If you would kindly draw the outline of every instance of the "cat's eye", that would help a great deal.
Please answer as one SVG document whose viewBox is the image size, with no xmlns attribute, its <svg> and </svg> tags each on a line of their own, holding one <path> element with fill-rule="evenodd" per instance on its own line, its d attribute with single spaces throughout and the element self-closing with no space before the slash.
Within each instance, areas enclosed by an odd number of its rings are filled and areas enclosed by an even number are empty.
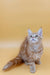
<svg viewBox="0 0 50 75">
<path fill-rule="evenodd" d="M 37 37 L 38 37 L 38 35 L 34 36 Z"/>
<path fill-rule="evenodd" d="M 33 35 L 29 36 L 32 37 L 32 36 Z"/>
</svg>

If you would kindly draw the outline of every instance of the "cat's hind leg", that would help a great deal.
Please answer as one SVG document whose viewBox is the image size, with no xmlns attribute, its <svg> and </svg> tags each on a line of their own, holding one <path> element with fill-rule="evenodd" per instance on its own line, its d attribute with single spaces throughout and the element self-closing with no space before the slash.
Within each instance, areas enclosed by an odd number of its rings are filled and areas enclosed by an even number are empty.
<svg viewBox="0 0 50 75">
<path fill-rule="evenodd" d="M 27 65 L 29 65 L 29 63 L 27 62 L 24 63 Z"/>
<path fill-rule="evenodd" d="M 38 59 L 34 62 L 39 65 L 41 64 L 41 63 L 40 59 Z"/>
</svg>

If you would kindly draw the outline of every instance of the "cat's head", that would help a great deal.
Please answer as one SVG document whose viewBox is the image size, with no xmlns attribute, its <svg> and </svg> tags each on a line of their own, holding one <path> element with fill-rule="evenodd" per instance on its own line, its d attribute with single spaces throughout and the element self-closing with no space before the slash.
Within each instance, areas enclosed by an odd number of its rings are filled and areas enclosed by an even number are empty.
<svg viewBox="0 0 50 75">
<path fill-rule="evenodd" d="M 29 29 L 28 30 L 28 38 L 30 42 L 35 43 L 39 42 L 42 38 L 42 28 L 40 28 L 38 32 L 34 33 Z"/>
</svg>

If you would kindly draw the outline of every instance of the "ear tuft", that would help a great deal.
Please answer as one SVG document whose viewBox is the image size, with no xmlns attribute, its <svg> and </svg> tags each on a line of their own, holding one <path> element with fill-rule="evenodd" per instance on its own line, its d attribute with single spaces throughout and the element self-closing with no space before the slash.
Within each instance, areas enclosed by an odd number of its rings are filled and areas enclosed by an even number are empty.
<svg viewBox="0 0 50 75">
<path fill-rule="evenodd" d="M 42 36 L 42 28 L 40 28 L 38 32 L 38 34 L 41 38 Z"/>
<path fill-rule="evenodd" d="M 33 33 L 32 32 L 29 28 L 28 30 L 28 34 L 29 36 Z"/>
</svg>

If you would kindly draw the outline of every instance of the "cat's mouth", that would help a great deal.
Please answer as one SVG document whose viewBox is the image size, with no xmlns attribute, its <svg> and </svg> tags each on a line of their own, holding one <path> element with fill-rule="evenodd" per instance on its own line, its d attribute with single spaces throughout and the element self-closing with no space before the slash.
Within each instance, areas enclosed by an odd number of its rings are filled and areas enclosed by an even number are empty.
<svg viewBox="0 0 50 75">
<path fill-rule="evenodd" d="M 36 39 L 32 39 L 33 44 L 34 43 L 38 42 L 38 40 Z"/>
<path fill-rule="evenodd" d="M 37 40 L 33 39 L 31 40 L 35 41 Z"/>
</svg>

